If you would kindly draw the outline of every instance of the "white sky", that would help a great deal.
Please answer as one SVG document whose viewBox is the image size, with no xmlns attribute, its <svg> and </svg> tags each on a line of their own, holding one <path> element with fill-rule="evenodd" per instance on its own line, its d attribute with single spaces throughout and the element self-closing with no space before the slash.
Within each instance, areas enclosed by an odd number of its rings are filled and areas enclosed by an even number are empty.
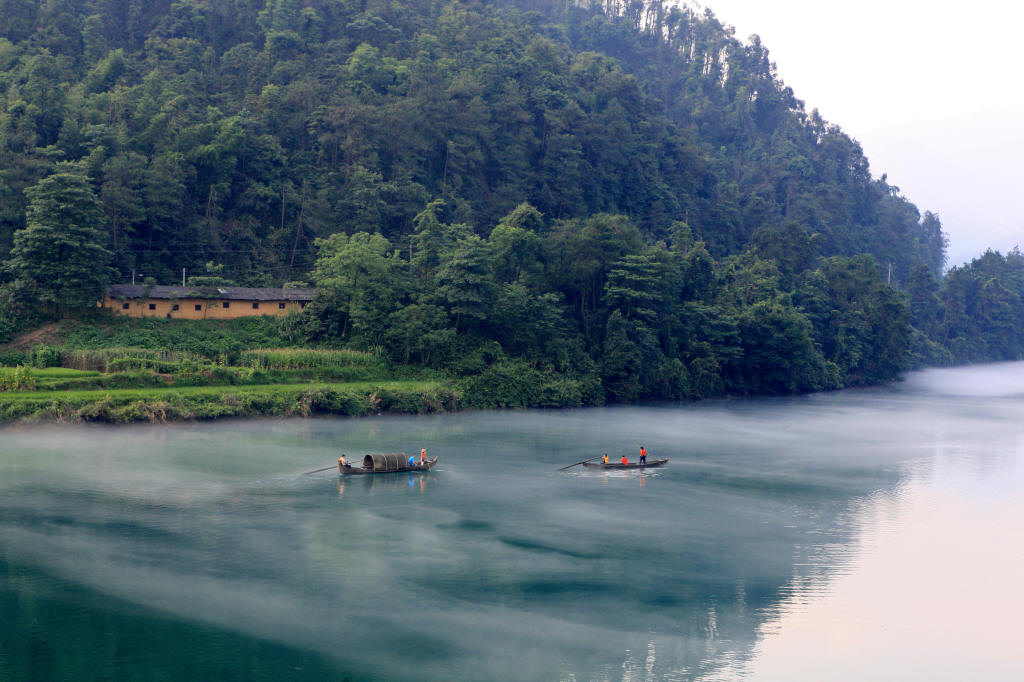
<svg viewBox="0 0 1024 682">
<path fill-rule="evenodd" d="M 1024 4 L 1011 0 L 974 0 L 970 2 L 891 0 L 859 0 L 852 2 L 818 0 L 690 0 L 690 7 L 708 7 L 745 42 L 752 33 L 760 35 L 781 78 L 810 109 L 818 108 L 822 116 L 861 143 L 876 178 L 884 173 L 919 210 L 937 212 L 950 239 L 948 266 L 963 264 L 990 247 L 1004 253 L 1019 244 L 1024 250 L 1024 212 L 1019 206 L 1024 170 L 1024 49 L 1020 43 L 1024 29 Z"/>
</svg>

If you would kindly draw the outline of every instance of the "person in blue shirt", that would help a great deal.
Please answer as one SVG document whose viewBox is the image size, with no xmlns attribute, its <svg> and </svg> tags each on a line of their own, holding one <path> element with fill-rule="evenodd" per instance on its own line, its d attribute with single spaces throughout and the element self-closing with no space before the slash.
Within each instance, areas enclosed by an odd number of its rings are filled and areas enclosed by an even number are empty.
<svg viewBox="0 0 1024 682">
<path fill-rule="evenodd" d="M 416 460 L 415 456 L 410 456 L 409 459 L 408 463 L 410 467 L 414 467 L 416 464 Z"/>
</svg>

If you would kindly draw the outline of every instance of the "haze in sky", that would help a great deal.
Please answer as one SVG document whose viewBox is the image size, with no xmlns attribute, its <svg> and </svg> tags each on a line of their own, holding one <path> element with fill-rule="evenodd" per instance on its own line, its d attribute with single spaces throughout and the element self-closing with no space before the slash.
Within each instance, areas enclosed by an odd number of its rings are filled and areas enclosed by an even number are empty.
<svg viewBox="0 0 1024 682">
<path fill-rule="evenodd" d="M 1019 206 L 1020 186 L 1024 173 L 1024 94 L 1020 87 L 1019 29 L 1024 23 L 1024 5 L 998 0 L 977 0 L 970 2 L 891 0 L 861 0 L 855 4 L 811 0 L 705 0 L 690 7 L 711 9 L 723 24 L 735 26 L 737 37 L 747 43 L 750 34 L 758 33 L 776 65 L 778 74 L 810 111 L 817 108 L 825 118 L 861 143 L 875 177 L 883 175 L 922 211 L 938 213 L 949 241 L 947 266 L 960 265 L 992 248 L 1005 253 L 1019 244 L 1024 249 L 1024 213 Z"/>
</svg>

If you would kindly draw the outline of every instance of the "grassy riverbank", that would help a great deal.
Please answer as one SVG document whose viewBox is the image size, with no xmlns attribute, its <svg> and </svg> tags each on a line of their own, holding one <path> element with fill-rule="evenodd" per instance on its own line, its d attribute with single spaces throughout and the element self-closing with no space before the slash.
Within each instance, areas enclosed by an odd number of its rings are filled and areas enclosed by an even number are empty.
<svg viewBox="0 0 1024 682">
<path fill-rule="evenodd" d="M 577 406 L 584 402 L 583 386 L 563 378 L 554 378 L 522 363 L 498 363 L 466 377 L 390 363 L 377 352 L 335 348 L 316 349 L 274 346 L 285 341 L 280 320 L 251 318 L 232 322 L 182 322 L 157 320 L 102 320 L 103 324 L 78 323 L 52 330 L 41 344 L 37 333 L 28 342 L 0 347 L 0 423 L 19 421 L 91 421 L 120 423 L 265 416 L 305 416 L 317 414 L 356 416 L 385 413 L 424 413 L 464 409 L 546 406 Z"/>
<path fill-rule="evenodd" d="M 422 413 L 457 409 L 458 393 L 438 382 L 426 381 L 382 381 L 376 382 L 281 384 L 238 386 L 187 386 L 136 389 L 11 391 L 0 393 L 0 421 L 95 421 L 121 423 L 144 421 L 154 422 L 229 417 L 275 416 L 307 416 L 315 414 L 334 414 L 358 416 L 387 412 Z"/>
<path fill-rule="evenodd" d="M 283 340 L 277 320 L 248 319 L 234 323 L 199 323 L 177 324 L 148 320 L 109 320 L 102 324 L 71 324 L 49 336 L 46 343 L 33 342 L 0 348 L 0 414 L 0 422 L 27 421 L 94 421 L 120 423 L 263 416 L 306 416 L 316 414 L 359 416 L 386 412 L 421 413 L 459 409 L 461 393 L 451 380 L 389 364 L 376 353 L 342 349 L 319 349 L 274 347 Z"/>
</svg>

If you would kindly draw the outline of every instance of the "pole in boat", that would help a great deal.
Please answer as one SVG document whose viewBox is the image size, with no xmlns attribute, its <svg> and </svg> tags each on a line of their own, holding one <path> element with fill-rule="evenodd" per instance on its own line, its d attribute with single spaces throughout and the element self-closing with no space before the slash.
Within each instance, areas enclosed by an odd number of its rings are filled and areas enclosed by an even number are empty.
<svg viewBox="0 0 1024 682">
<path fill-rule="evenodd" d="M 560 468 L 559 471 L 567 469 L 593 460 L 598 459 L 604 455 L 598 455 L 598 456 L 587 459 L 567 466 Z"/>
<path fill-rule="evenodd" d="M 335 468 L 337 467 L 337 464 L 335 464 L 330 466 L 318 469 L 312 471 L 306 472 L 302 475 L 309 475 L 320 472 Z"/>
</svg>

